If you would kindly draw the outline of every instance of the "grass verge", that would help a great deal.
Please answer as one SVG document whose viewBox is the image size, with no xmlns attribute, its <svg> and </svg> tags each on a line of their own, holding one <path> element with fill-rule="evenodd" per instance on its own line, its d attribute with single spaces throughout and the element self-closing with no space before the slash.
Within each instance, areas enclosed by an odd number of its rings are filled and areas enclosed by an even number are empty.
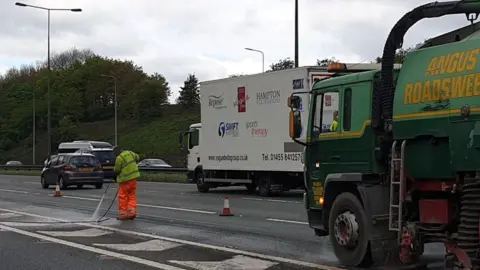
<svg viewBox="0 0 480 270">
<path fill-rule="evenodd" d="M 158 182 L 179 183 L 188 183 L 186 175 L 183 173 L 141 173 L 141 177 L 140 177 L 139 181 L 152 182 Z M 13 175 L 34 176 L 40 176 L 41 171 L 17 170 L 0 170 L 0 175 Z"/>
</svg>

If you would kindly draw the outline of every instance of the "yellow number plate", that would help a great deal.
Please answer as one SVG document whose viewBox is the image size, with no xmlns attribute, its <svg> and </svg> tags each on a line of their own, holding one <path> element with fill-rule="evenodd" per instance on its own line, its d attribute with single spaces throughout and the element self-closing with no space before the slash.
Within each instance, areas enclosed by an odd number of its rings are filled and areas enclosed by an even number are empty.
<svg viewBox="0 0 480 270">
<path fill-rule="evenodd" d="M 103 169 L 105 169 L 110 170 L 114 168 L 111 166 L 104 166 Z"/>
<path fill-rule="evenodd" d="M 94 170 L 91 168 L 79 168 L 79 171 L 82 172 L 91 172 Z"/>
</svg>

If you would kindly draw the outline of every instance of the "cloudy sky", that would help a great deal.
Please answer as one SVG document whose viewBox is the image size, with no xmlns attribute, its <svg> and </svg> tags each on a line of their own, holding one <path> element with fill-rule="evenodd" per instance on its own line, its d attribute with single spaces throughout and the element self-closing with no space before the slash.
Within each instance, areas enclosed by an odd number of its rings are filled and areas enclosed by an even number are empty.
<svg viewBox="0 0 480 270">
<path fill-rule="evenodd" d="M 52 12 L 51 23 L 51 43 L 52 53 L 73 47 L 91 49 L 101 55 L 134 61 L 149 73 L 158 72 L 166 76 L 174 91 L 175 98 L 188 73 L 194 73 L 203 81 L 240 73 L 247 74 L 261 72 L 262 67 L 261 54 L 243 49 L 249 47 L 264 51 L 266 68 L 275 60 L 294 56 L 294 0 L 244 0 L 240 1 L 226 0 L 171 0 L 24 0 L 24 3 L 54 8 L 83 8 L 83 13 L 61 12 Z M 313 65 L 317 58 L 332 57 L 345 62 L 357 62 L 370 61 L 381 54 L 386 36 L 397 20 L 412 8 L 432 1 L 418 0 L 299 0 L 300 65 Z M 46 59 L 47 45 L 47 15 L 45 11 L 15 6 L 13 0 L 0 0 L 0 73 L 11 67 Z M 404 48 L 439 34 L 468 24 L 464 14 L 419 22 L 407 33 Z"/>
</svg>

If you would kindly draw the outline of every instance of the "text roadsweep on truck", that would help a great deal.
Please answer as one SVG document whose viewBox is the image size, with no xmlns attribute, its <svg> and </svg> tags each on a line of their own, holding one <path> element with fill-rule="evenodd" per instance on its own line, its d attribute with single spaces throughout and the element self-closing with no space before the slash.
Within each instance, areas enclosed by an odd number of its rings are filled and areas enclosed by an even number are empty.
<svg viewBox="0 0 480 270">
<path fill-rule="evenodd" d="M 299 97 L 294 93 L 287 102 L 291 109 L 289 117 L 290 137 L 305 148 L 305 173 L 306 191 L 304 198 L 309 224 L 317 236 L 329 236 L 334 252 L 343 265 L 353 267 L 369 267 L 376 263 L 381 264 L 389 257 L 404 265 L 418 265 L 426 243 L 444 243 L 446 252 L 444 259 L 445 269 L 480 269 L 480 77 L 480 68 L 477 64 L 480 53 L 480 23 L 473 23 L 472 15 L 477 19 L 480 12 L 480 0 L 429 3 L 416 8 L 401 18 L 390 32 L 383 52 L 381 70 L 377 70 L 347 74 L 348 67 L 339 63 L 333 63 L 330 70 L 338 75 L 316 83 L 310 92 L 310 106 L 308 115 L 299 113 Z M 395 51 L 401 47 L 406 31 L 421 19 L 439 17 L 451 14 L 466 14 L 470 25 L 426 41 L 422 46 L 407 54 L 401 68 L 394 68 Z M 333 93 L 339 96 L 338 124 L 335 132 L 321 130 L 325 95 Z M 302 139 L 302 125 L 308 126 L 306 139 Z"/>
</svg>

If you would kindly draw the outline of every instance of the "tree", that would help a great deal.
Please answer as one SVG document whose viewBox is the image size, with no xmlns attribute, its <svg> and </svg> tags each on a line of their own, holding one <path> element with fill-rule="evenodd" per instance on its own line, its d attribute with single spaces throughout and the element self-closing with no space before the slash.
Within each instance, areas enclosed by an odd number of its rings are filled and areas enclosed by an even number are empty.
<svg viewBox="0 0 480 270">
<path fill-rule="evenodd" d="M 395 53 L 394 63 L 399 64 L 403 64 L 404 61 L 407 54 L 415 50 L 417 50 L 415 49 L 423 44 L 424 43 L 419 43 L 414 46 L 409 47 L 405 49 L 401 48 Z M 377 63 L 381 63 L 382 62 L 382 58 L 380 56 L 375 59 L 376 64 Z"/>
<path fill-rule="evenodd" d="M 268 72 L 281 70 L 290 69 L 291 69 L 295 67 L 295 64 L 293 60 L 292 61 L 289 57 L 287 58 L 281 59 L 277 62 L 270 65 L 270 70 L 266 71 Z"/>
<path fill-rule="evenodd" d="M 130 61 L 123 61 L 100 56 L 88 49 L 80 50 L 74 48 L 63 52 L 53 54 L 51 58 L 52 68 L 51 91 L 51 115 L 53 134 L 52 141 L 76 139 L 77 135 L 74 131 L 77 125 L 84 123 L 112 119 L 114 115 L 114 79 L 98 76 L 103 73 L 117 77 L 117 98 L 120 108 L 118 118 L 124 120 L 149 120 L 155 117 L 161 116 L 163 105 L 168 104 L 168 98 L 171 93 L 168 83 L 162 75 L 157 73 L 149 75 L 139 66 Z M 37 135 L 47 130 L 47 104 L 48 72 L 46 62 L 42 61 L 31 65 L 23 65 L 18 68 L 13 67 L 0 76 L 0 160 L 6 158 L 2 153 L 10 150 L 32 135 L 32 97 L 27 92 L 35 92 L 36 118 Z"/>
<path fill-rule="evenodd" d="M 329 64 L 333 62 L 334 62 L 338 61 L 334 58 L 336 57 L 331 57 L 333 58 L 325 58 L 321 60 L 319 59 L 317 59 L 317 66 L 324 67 L 328 67 Z"/>
<path fill-rule="evenodd" d="M 231 74 L 233 75 L 229 75 L 228 78 L 235 78 L 239 77 L 246 76 L 245 74 Z"/>
<path fill-rule="evenodd" d="M 53 134 L 53 140 L 55 145 L 57 145 L 62 142 L 75 140 L 78 136 L 77 129 L 77 124 L 72 121 L 71 117 L 67 116 L 65 116 L 60 119 L 58 126 L 55 130 Z"/>
<path fill-rule="evenodd" d="M 177 100 L 177 103 L 182 105 L 186 107 L 189 107 L 200 103 L 199 88 L 199 82 L 195 75 L 193 74 L 189 74 L 187 78 L 184 82 L 184 86 L 182 87 L 181 88 L 180 94 Z"/>
</svg>

